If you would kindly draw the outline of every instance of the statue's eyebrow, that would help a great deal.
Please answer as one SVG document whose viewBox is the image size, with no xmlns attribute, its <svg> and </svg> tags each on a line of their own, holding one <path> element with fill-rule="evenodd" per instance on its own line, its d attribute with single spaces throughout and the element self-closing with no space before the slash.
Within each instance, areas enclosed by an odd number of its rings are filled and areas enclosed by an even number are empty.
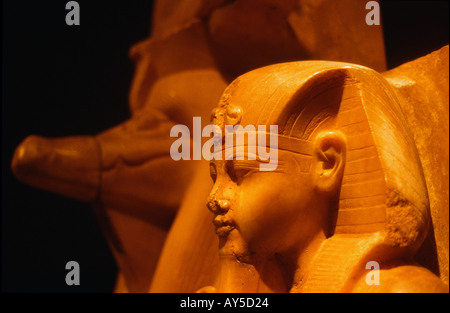
<svg viewBox="0 0 450 313">
<path fill-rule="evenodd" d="M 263 164 L 270 163 L 265 161 L 257 160 L 238 160 L 232 159 L 234 160 L 228 160 L 227 163 L 227 168 L 237 169 L 235 168 L 248 169 L 258 171 L 262 171 L 259 169 L 261 169 L 260 165 Z M 278 159 L 277 168 L 277 169 L 273 171 L 269 171 L 272 172 L 284 172 L 284 163 L 279 160 Z"/>
<path fill-rule="evenodd" d="M 240 168 L 253 169 L 258 169 L 259 171 L 259 166 L 261 163 L 260 161 L 256 160 L 230 160 L 231 163 L 229 164 L 232 165 L 235 169 L 236 167 Z"/>
</svg>

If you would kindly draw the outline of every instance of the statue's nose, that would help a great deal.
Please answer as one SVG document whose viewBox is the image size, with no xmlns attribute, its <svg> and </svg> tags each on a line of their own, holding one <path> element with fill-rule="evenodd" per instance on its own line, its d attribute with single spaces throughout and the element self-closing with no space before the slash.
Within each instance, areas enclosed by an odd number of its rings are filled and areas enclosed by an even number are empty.
<svg viewBox="0 0 450 313">
<path fill-rule="evenodd" d="M 208 200 L 207 205 L 208 209 L 215 214 L 223 214 L 227 213 L 230 208 L 230 204 L 228 200 L 217 200 L 213 198 L 212 198 Z"/>
</svg>

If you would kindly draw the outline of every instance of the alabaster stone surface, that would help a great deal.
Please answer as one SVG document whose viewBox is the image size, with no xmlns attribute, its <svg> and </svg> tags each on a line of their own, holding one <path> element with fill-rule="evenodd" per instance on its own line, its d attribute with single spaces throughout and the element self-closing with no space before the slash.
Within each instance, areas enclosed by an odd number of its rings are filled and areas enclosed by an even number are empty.
<svg viewBox="0 0 450 313">
<path fill-rule="evenodd" d="M 258 156 L 250 161 L 251 152 L 247 137 L 245 153 L 239 150 L 237 145 L 228 148 L 235 158 L 225 159 L 227 145 L 209 165 L 214 184 L 207 202 L 219 239 L 220 270 L 215 285 L 199 291 L 235 292 L 448 292 L 446 267 L 436 274 L 415 262 L 414 258 L 426 238 L 435 234 L 430 225 L 434 219 L 441 264 L 448 258 L 448 251 L 439 246 L 445 244 L 444 228 L 448 237 L 448 201 L 448 189 L 441 189 L 443 205 L 431 211 L 426 176 L 430 176 L 428 187 L 433 195 L 433 179 L 442 184 L 447 174 L 444 164 L 440 169 L 442 174 L 424 174 L 424 169 L 437 155 L 429 151 L 431 147 L 421 147 L 423 167 L 411 128 L 401 107 L 416 108 L 427 104 L 440 113 L 439 108 L 448 104 L 448 72 L 433 77 L 434 68 L 423 69 L 424 63 L 437 63 L 439 67 L 448 65 L 448 46 L 440 51 L 387 73 L 388 80 L 371 69 L 353 64 L 317 61 L 286 63 L 260 68 L 241 76 L 228 86 L 212 116 L 213 123 L 222 128 L 226 125 L 257 126 L 278 125 L 278 166 L 273 172 L 261 171 L 259 165 L 265 162 Z M 380 282 L 372 285 L 366 281 L 367 265 L 374 261 L 379 265 Z M 415 88 L 431 96 L 431 90 L 435 90 L 438 104 L 427 103 L 425 97 L 410 100 Z M 400 82 L 409 82 L 409 96 L 397 97 Z M 441 124 L 439 120 L 446 117 L 445 108 L 434 125 L 420 125 L 422 132 Z M 439 155 L 439 161 L 449 163 L 446 153 Z M 420 252 L 432 256 L 430 247 Z M 275 149 L 263 140 L 264 148 Z M 241 161 L 236 157 L 240 154 L 246 155 Z"/>
<path fill-rule="evenodd" d="M 427 187 L 432 221 L 430 233 L 417 257 L 419 261 L 438 274 L 447 285 L 449 281 L 449 187 L 449 153 L 449 64 L 449 49 L 448 45 L 441 49 L 423 57 L 382 74 L 393 88 L 395 92 L 414 139 L 421 161 Z"/>
<path fill-rule="evenodd" d="M 225 1 L 176 1 L 155 1 L 151 37 L 131 48 L 130 55 L 136 64 L 135 76 L 130 88 L 129 103 L 132 119 L 96 135 L 58 138 L 28 137 L 18 147 L 12 161 L 12 169 L 17 178 L 30 185 L 93 204 L 94 209 L 120 269 L 116 291 L 190 292 L 214 282 L 218 266 L 217 241 L 209 216 L 203 207 L 211 186 L 206 162 L 174 162 L 169 155 L 170 142 L 169 131 L 174 124 L 191 125 L 192 116 L 200 116 L 207 122 L 211 110 L 217 103 L 224 89 L 236 76 L 258 67 L 278 62 L 311 58 L 346 61 L 366 65 L 382 71 L 385 67 L 384 47 L 381 27 L 371 28 L 363 23 L 351 23 L 330 27 L 330 32 L 322 32 L 325 23 L 365 14 L 364 2 L 341 1 L 331 6 L 315 1 Z M 347 33 L 345 42 L 340 39 L 344 28 Z"/>
</svg>

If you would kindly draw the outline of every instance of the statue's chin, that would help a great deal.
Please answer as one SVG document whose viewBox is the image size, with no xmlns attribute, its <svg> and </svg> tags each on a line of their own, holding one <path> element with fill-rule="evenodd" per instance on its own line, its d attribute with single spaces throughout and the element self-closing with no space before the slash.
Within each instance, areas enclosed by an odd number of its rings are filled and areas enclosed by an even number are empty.
<svg viewBox="0 0 450 313">
<path fill-rule="evenodd" d="M 219 255 L 222 256 L 233 255 L 233 248 L 235 244 L 233 243 L 237 240 L 233 240 L 234 236 L 231 234 L 237 232 L 235 228 L 230 226 L 226 226 L 224 227 L 216 228 L 216 233 L 219 239 Z"/>
<path fill-rule="evenodd" d="M 235 229 L 235 226 L 228 225 L 224 225 L 226 226 L 223 226 L 216 228 L 216 233 L 220 239 L 223 238 L 227 238 L 231 231 Z"/>
<path fill-rule="evenodd" d="M 248 246 L 238 229 L 234 225 L 220 230 L 220 231 L 223 236 L 219 235 L 219 257 L 224 258 L 230 257 L 239 259 L 241 261 L 246 262 L 249 256 Z"/>
</svg>

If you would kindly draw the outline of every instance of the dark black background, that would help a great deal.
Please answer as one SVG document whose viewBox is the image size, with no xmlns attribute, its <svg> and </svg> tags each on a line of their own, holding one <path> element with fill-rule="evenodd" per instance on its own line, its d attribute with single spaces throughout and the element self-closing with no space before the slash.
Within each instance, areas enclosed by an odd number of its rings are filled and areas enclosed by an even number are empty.
<svg viewBox="0 0 450 313">
<path fill-rule="evenodd" d="M 9 166 L 14 149 L 27 135 L 36 134 L 52 137 L 82 134 L 94 134 L 118 124 L 130 116 L 127 104 L 127 97 L 134 69 L 133 63 L 128 59 L 128 51 L 131 45 L 149 36 L 152 1 L 80 1 L 81 25 L 68 27 L 65 23 L 65 1 L 28 1 L 6 0 L 3 4 L 2 71 L 2 212 L 1 277 L 2 291 L 13 292 L 109 292 L 113 290 L 117 268 L 90 206 L 85 204 L 26 186 L 13 177 Z M 448 44 L 449 29 L 448 20 L 448 1 L 381 1 L 388 67 L 391 68 L 424 55 Z M 81 285 L 68 287 L 65 283 L 65 264 L 70 260 L 77 260 L 81 267 Z"/>
</svg>

